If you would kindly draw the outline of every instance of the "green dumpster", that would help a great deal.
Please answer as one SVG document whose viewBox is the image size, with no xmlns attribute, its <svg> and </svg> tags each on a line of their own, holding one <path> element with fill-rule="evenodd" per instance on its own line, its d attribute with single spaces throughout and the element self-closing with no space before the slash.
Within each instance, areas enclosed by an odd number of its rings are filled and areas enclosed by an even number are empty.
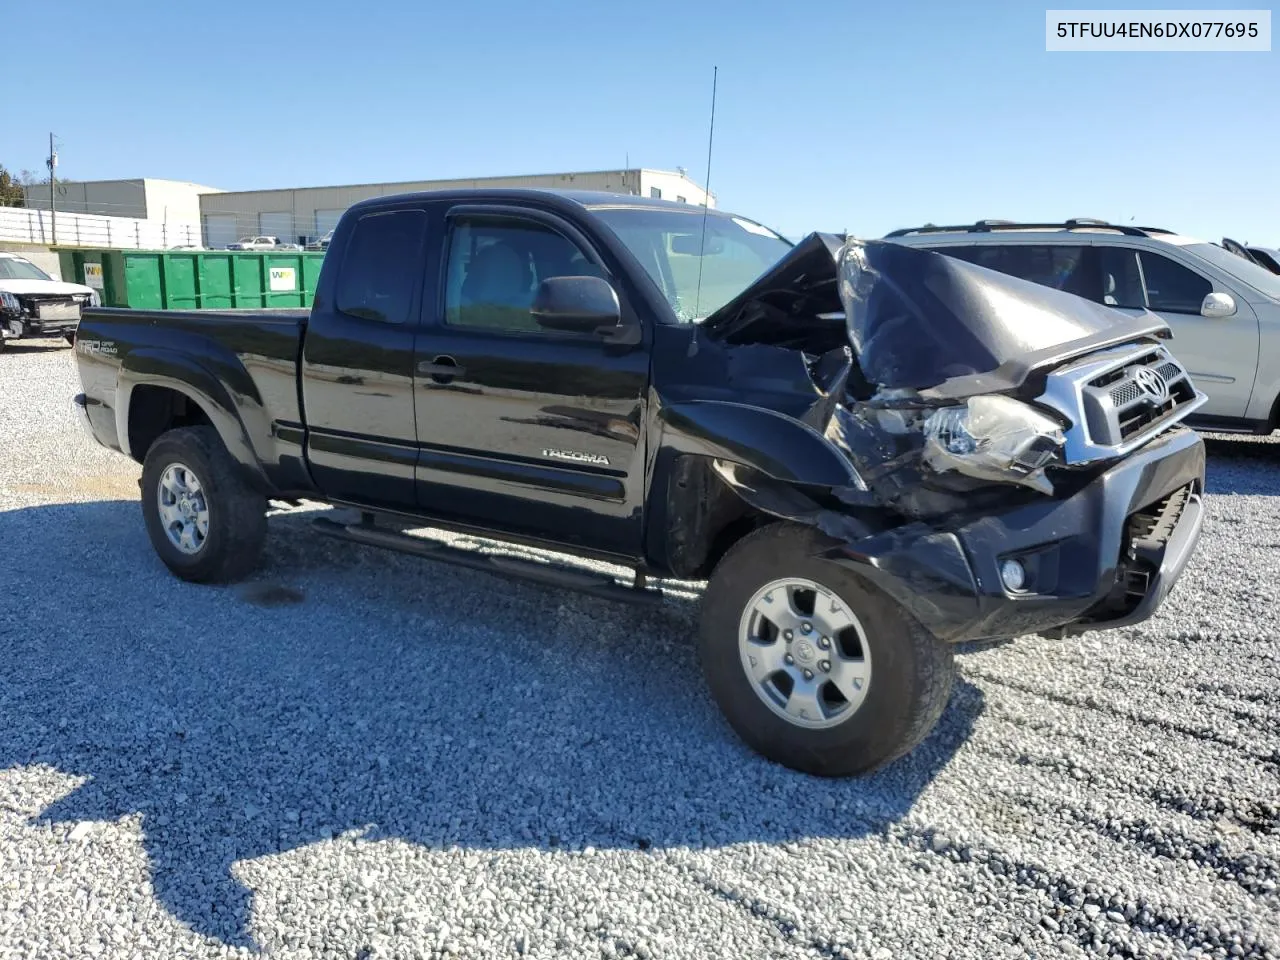
<svg viewBox="0 0 1280 960">
<path fill-rule="evenodd" d="M 104 305 L 140 309 L 242 309 L 307 308 L 312 302 L 324 253 L 301 251 L 177 251 L 59 249 L 60 263 L 64 278 L 97 287 Z"/>
<path fill-rule="evenodd" d="M 104 288 L 105 284 L 105 271 L 103 261 L 103 251 L 95 250 L 70 250 L 62 249 L 58 251 L 61 277 L 64 281 L 85 284 L 97 290 L 104 303 L 107 301 Z"/>
</svg>

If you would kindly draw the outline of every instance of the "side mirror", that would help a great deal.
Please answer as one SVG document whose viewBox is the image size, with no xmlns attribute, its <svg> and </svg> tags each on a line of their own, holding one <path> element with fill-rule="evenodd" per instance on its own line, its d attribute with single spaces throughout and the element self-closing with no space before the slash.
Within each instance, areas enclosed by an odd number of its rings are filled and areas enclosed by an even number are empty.
<svg viewBox="0 0 1280 960">
<path fill-rule="evenodd" d="M 1211 292 L 1205 296 L 1201 308 L 1201 315 L 1206 318 L 1216 319 L 1225 318 L 1235 315 L 1237 308 L 1235 301 L 1231 295 L 1220 292 Z"/>
<path fill-rule="evenodd" d="M 591 276 L 562 276 L 549 278 L 539 283 L 531 310 L 534 321 L 541 327 L 552 330 L 571 332 L 608 334 L 621 323 L 621 311 L 616 291 L 605 279 Z"/>
</svg>

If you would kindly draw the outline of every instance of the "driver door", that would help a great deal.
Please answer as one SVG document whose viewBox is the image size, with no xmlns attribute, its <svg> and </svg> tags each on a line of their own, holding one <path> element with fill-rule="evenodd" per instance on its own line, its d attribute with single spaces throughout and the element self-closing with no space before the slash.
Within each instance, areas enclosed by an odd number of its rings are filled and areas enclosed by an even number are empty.
<svg viewBox="0 0 1280 960">
<path fill-rule="evenodd" d="M 636 345 L 609 344 L 594 335 L 546 330 L 533 321 L 531 309 L 537 285 L 550 277 L 590 274 L 610 279 L 610 270 L 584 235 L 562 218 L 540 210 L 502 205 L 470 204 L 442 209 L 444 241 L 437 289 L 424 299 L 423 322 L 416 339 L 414 388 L 418 446 L 416 477 L 418 508 L 426 515 L 629 558 L 640 556 L 645 477 L 643 431 L 649 373 L 648 330 Z"/>
</svg>

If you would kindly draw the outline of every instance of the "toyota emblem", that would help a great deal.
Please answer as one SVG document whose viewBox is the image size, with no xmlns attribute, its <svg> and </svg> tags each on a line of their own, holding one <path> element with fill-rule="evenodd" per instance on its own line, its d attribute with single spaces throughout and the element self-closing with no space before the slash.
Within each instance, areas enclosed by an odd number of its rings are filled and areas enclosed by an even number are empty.
<svg viewBox="0 0 1280 960">
<path fill-rule="evenodd" d="M 1133 375 L 1139 389 L 1143 394 L 1157 405 L 1163 405 L 1169 398 L 1169 388 L 1164 378 L 1156 371 L 1150 368 L 1143 367 L 1136 370 Z"/>
</svg>

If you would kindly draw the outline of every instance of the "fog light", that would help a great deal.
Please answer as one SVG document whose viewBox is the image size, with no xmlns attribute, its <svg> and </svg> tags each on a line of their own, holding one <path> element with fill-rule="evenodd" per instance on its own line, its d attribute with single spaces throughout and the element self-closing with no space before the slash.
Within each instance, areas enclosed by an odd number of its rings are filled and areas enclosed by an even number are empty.
<svg viewBox="0 0 1280 960">
<path fill-rule="evenodd" d="M 1020 591 L 1026 584 L 1026 572 L 1022 564 L 1018 560 L 1010 559 L 1002 562 L 1000 569 L 1001 580 L 1006 589 L 1010 591 Z"/>
</svg>

